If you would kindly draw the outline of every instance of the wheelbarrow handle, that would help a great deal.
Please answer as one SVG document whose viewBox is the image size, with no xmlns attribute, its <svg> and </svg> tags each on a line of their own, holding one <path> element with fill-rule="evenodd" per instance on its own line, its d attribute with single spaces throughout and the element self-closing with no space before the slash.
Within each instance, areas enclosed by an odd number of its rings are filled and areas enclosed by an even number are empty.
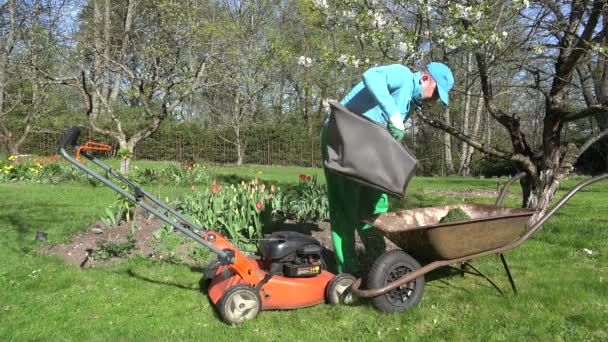
<svg viewBox="0 0 608 342">
<path fill-rule="evenodd" d="M 525 236 L 529 236 L 542 226 L 555 212 L 559 209 L 573 196 L 580 190 L 585 187 L 593 183 L 603 180 L 608 179 L 608 173 L 604 173 L 593 177 L 579 183 L 562 198 L 558 201 L 556 205 L 535 223 L 528 231 Z"/>
<path fill-rule="evenodd" d="M 509 179 L 501 191 L 499 195 L 495 204 L 497 206 L 502 206 L 502 204 L 506 195 L 507 191 L 514 182 L 526 176 L 526 172 L 521 172 Z"/>
</svg>

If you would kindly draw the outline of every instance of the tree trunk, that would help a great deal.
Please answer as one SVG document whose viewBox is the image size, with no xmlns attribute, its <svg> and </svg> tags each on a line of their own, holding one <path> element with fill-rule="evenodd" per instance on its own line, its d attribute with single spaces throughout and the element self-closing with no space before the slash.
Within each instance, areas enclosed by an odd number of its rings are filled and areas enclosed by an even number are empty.
<svg viewBox="0 0 608 342">
<path fill-rule="evenodd" d="M 471 97 L 472 85 L 470 81 L 468 76 L 472 73 L 472 61 L 473 55 L 471 51 L 466 58 L 466 72 L 467 77 L 465 87 L 465 96 L 463 118 L 462 127 L 462 131 L 464 135 L 469 135 L 469 118 L 471 107 Z M 461 160 L 458 172 L 460 175 L 464 176 L 466 165 L 467 153 L 469 149 L 469 145 L 463 141 L 461 144 Z"/>
<path fill-rule="evenodd" d="M 470 167 L 472 159 L 472 156 L 475 150 L 473 146 L 467 145 L 468 148 L 466 149 L 464 158 L 464 163 L 461 175 L 466 177 L 470 176 L 470 171 L 471 173 Z M 483 99 L 481 96 L 478 101 L 477 106 L 474 127 L 471 135 L 476 138 L 478 134 L 482 116 L 483 112 Z"/>
<path fill-rule="evenodd" d="M 129 150 L 129 156 L 121 156 L 120 169 L 121 174 L 128 174 L 130 171 L 130 162 L 133 157 L 135 147 L 140 140 L 140 139 L 132 137 L 132 138 L 127 140 L 126 137 L 121 137 L 117 139 L 119 143 L 119 150 L 125 149 Z"/>
<path fill-rule="evenodd" d="M 448 132 L 444 132 L 443 136 L 444 148 L 444 157 L 446 169 L 446 175 L 450 175 L 454 173 L 454 168 L 452 159 L 451 136 Z M 447 125 L 451 126 L 450 112 L 449 108 L 445 108 L 443 116 L 444 116 L 444 121 Z"/>
<path fill-rule="evenodd" d="M 13 144 L 8 144 L 10 145 L 6 145 L 10 155 L 17 156 L 20 154 L 18 148 L 18 146 L 16 146 Z"/>
<path fill-rule="evenodd" d="M 129 157 L 123 157 L 122 159 L 121 157 L 120 168 L 120 172 L 123 174 L 127 175 L 130 171 L 130 164 L 131 158 Z"/>
<path fill-rule="evenodd" d="M 309 134 L 312 134 L 313 130 L 313 124 L 312 107 L 313 103 L 312 94 L 312 84 L 311 67 L 305 67 L 305 83 L 306 81 L 305 88 L 305 115 Z"/>
<path fill-rule="evenodd" d="M 237 152 L 237 166 L 241 166 L 243 165 L 244 157 L 245 150 L 240 132 L 240 127 L 236 126 L 238 127 L 235 127 L 235 144 Z"/>
</svg>

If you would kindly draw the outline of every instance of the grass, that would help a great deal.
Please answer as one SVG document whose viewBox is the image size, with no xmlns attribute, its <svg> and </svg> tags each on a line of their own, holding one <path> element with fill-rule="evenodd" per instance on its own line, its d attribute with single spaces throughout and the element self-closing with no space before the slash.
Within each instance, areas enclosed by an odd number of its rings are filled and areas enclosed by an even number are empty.
<svg viewBox="0 0 608 342">
<path fill-rule="evenodd" d="M 608 181 L 586 188 L 578 194 L 528 242 L 507 254 L 519 291 L 517 296 L 508 292 L 502 297 L 483 279 L 472 276 L 461 277 L 446 270 L 429 273 L 423 299 L 417 307 L 405 313 L 388 315 L 379 313 L 365 302 L 351 307 L 318 306 L 301 310 L 263 312 L 255 320 L 233 327 L 223 324 L 205 294 L 199 290 L 200 270 L 142 258 L 132 258 L 110 266 L 81 271 L 56 257 L 35 253 L 36 249 L 44 243 L 33 240 L 37 231 L 48 232 L 48 243 L 62 242 L 97 218 L 106 206 L 114 200 L 115 195 L 108 188 L 74 185 L 0 184 L 0 330 L 0 340 L 212 340 L 419 340 L 608 340 L 608 215 Z M 496 180 L 449 178 L 413 178 L 404 207 L 426 206 L 460 202 L 459 198 L 446 198 L 420 193 L 422 189 L 464 190 L 496 188 Z M 262 178 L 268 181 L 295 182 L 302 168 L 218 167 L 225 176 L 252 177 L 262 170 Z M 484 257 L 473 263 L 496 280 L 505 291 L 509 286 L 497 257 Z M 173 196 L 189 189 L 170 186 L 155 186 L 148 191 L 163 197 Z M 491 203 L 493 199 L 463 199 L 467 201 Z M 509 199 L 506 204 L 516 206 L 519 200 Z M 571 188 L 576 182 L 568 181 L 563 188 Z M 593 255 L 586 254 L 582 248 L 592 249 Z M 320 172 L 312 169 L 303 173 Z"/>
</svg>

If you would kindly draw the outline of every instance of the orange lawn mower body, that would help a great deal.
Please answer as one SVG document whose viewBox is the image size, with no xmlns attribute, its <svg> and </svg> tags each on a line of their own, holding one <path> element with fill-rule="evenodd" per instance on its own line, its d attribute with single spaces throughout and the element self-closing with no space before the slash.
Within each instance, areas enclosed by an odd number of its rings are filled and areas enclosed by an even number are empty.
<svg viewBox="0 0 608 342">
<path fill-rule="evenodd" d="M 80 127 L 72 127 L 65 135 L 60 143 L 59 152 L 66 160 L 194 240 L 207 247 L 218 255 L 218 260 L 208 266 L 204 276 L 203 284 L 208 285 L 207 291 L 209 297 L 226 323 L 233 324 L 254 318 L 261 310 L 274 309 L 294 309 L 312 306 L 325 302 L 340 304 L 351 301 L 350 288 L 356 278 L 347 274 L 335 275 L 325 270 L 321 254 L 322 248 L 319 242 L 310 236 L 294 232 L 274 232 L 261 240 L 261 256 L 247 256 L 217 231 L 206 230 L 174 209 L 145 191 L 136 184 L 95 158 L 87 151 L 110 150 L 108 145 L 90 142 L 76 148 L 78 157 L 83 156 L 110 175 L 128 185 L 135 193 L 130 193 L 76 159 L 66 152 L 66 146 L 75 144 L 80 133 Z"/>
</svg>

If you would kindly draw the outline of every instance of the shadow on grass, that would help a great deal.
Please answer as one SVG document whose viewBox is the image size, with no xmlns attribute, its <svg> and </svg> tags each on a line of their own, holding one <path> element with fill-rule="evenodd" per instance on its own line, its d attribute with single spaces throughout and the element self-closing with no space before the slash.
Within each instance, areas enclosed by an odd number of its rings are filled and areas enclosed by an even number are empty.
<svg viewBox="0 0 608 342">
<path fill-rule="evenodd" d="M 195 291 L 206 297 L 209 302 L 210 306 L 213 307 L 213 314 L 217 319 L 221 320 L 221 318 L 216 307 L 209 297 L 207 292 L 208 287 L 204 283 L 205 280 L 204 273 L 198 283 L 200 285 L 197 287 L 188 286 L 181 284 L 173 282 L 161 281 L 137 274 L 131 269 L 128 269 L 125 273 L 129 276 L 149 283 L 166 286 L 170 286 L 185 290 Z M 196 267 L 191 267 L 191 270 L 194 272 L 200 273 L 202 268 Z"/>
<path fill-rule="evenodd" d="M 501 281 L 504 280 L 500 277 L 489 278 L 499 287 L 502 292 L 502 294 L 494 288 L 488 280 L 477 274 L 470 273 L 472 270 L 466 267 L 467 273 L 463 273 L 456 267 L 445 266 L 430 272 L 425 275 L 425 282 L 443 289 L 452 289 L 461 291 L 467 293 L 473 293 L 469 288 L 457 285 L 456 283 L 449 280 L 458 277 L 474 277 L 477 281 L 477 285 L 491 289 L 496 290 L 496 294 L 500 296 L 505 296 L 512 292 L 508 281 Z M 507 275 L 503 274 L 506 280 Z"/>
<path fill-rule="evenodd" d="M 143 276 L 136 273 L 131 269 L 129 269 L 124 272 L 129 276 L 146 282 L 147 282 L 160 285 L 168 286 L 172 286 L 177 288 L 186 290 L 199 291 L 200 289 L 196 287 L 187 286 L 185 285 L 173 282 L 162 281 Z"/>
</svg>

